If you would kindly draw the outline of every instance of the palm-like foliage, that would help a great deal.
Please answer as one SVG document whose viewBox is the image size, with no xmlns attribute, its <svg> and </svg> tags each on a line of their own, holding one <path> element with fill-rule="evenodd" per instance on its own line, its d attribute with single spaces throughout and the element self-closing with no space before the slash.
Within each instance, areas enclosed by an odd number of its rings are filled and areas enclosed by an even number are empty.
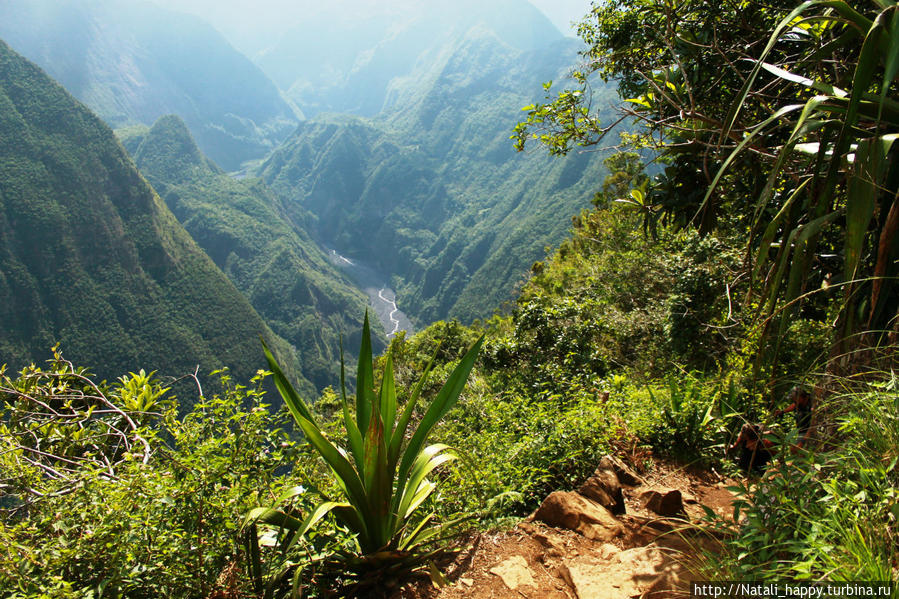
<svg viewBox="0 0 899 599">
<path fill-rule="evenodd" d="M 893 145 L 899 135 L 899 102 L 895 99 L 899 59 L 899 6 L 895 0 L 875 0 L 878 12 L 861 12 L 843 0 L 813 0 L 802 3 L 778 24 L 733 104 L 720 138 L 728 137 L 741 109 L 763 72 L 797 88 L 791 102 L 785 93 L 773 114 L 748 133 L 723 165 L 716 178 L 716 184 L 736 156 L 773 127 L 789 126 L 790 132 L 776 154 L 755 212 L 755 221 L 760 237 L 754 275 L 765 280 L 765 302 L 770 317 L 778 306 L 786 306 L 778 337 L 782 337 L 788 322 L 789 307 L 809 291 L 805 286 L 827 229 L 844 221 L 846 225 L 830 235 L 841 242 L 843 291 L 840 334 L 843 339 L 861 329 L 882 326 L 899 316 L 890 300 L 899 240 L 899 165 Z M 781 65 L 767 62 L 777 46 L 786 40 L 804 50 Z M 805 102 L 799 101 L 803 89 L 810 91 Z M 715 187 L 713 183 L 705 198 L 710 198 Z M 774 219 L 768 208 L 774 206 Z"/>
<path fill-rule="evenodd" d="M 667 164 L 648 187 L 626 202 L 639 208 L 651 228 L 659 220 L 736 237 L 751 229 L 746 260 L 761 297 L 745 304 L 758 305 L 765 332 L 759 363 L 777 364 L 778 348 L 799 305 L 804 303 L 817 319 L 830 310 L 839 316 L 832 357 L 857 349 L 885 346 L 879 331 L 897 327 L 899 299 L 899 163 L 895 141 L 899 133 L 899 8 L 896 0 L 774 0 L 770 2 L 723 2 L 708 0 L 610 0 L 595 3 L 591 16 L 578 27 L 587 47 L 578 90 L 560 92 L 554 100 L 526 107 L 528 119 L 514 130 L 519 149 L 530 136 L 549 146 L 551 153 L 564 153 L 576 145 L 596 145 L 608 131 L 590 111 L 589 76 L 616 77 L 623 98 L 629 98 L 625 112 L 645 125 L 641 143 L 653 140 Z"/>
<path fill-rule="evenodd" d="M 257 507 L 248 515 L 246 527 L 252 577 L 260 592 L 263 586 L 255 524 L 262 523 L 281 529 L 280 549 L 286 553 L 297 544 L 314 525 L 330 513 L 355 536 L 356 552 L 339 556 L 344 573 L 360 576 L 372 572 L 389 572 L 393 575 L 422 566 L 434 553 L 424 548 L 442 529 L 433 523 L 435 514 L 419 515 L 419 509 L 437 486 L 427 478 L 437 467 L 454 459 L 449 447 L 442 444 L 424 445 L 432 430 L 458 400 L 478 354 L 483 338 L 466 353 L 416 425 L 412 425 L 412 417 L 431 369 L 429 364 L 402 411 L 398 411 L 392 356 L 388 353 L 379 394 L 375 394 L 369 322 L 366 314 L 358 363 L 355 415 L 351 414 L 343 374 L 341 378 L 343 423 L 346 430 L 346 450 L 325 437 L 312 412 L 292 387 L 266 346 L 265 353 L 281 396 L 309 443 L 328 465 L 342 497 L 321 503 L 301 520 L 287 509 Z M 266 590 L 266 596 L 272 596 L 279 577 L 275 577 Z M 285 494 L 285 501 L 301 491 L 297 489 Z M 297 571 L 293 586 L 298 589 L 299 575 Z"/>
</svg>

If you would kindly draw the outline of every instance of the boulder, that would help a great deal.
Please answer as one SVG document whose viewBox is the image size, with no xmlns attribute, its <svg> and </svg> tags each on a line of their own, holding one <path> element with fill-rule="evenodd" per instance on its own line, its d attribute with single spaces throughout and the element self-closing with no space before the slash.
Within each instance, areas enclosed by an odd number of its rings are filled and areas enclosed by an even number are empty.
<svg viewBox="0 0 899 599">
<path fill-rule="evenodd" d="M 615 545 L 608 543 L 603 543 L 599 549 L 599 557 L 604 560 L 608 560 L 612 558 L 622 551 Z"/>
<path fill-rule="evenodd" d="M 593 474 L 578 490 L 580 494 L 595 501 L 615 514 L 624 514 L 626 511 L 624 498 L 620 482 L 615 472 L 610 468 L 604 469 L 601 464 Z"/>
<path fill-rule="evenodd" d="M 552 526 L 563 527 L 577 532 L 590 539 L 606 542 L 621 534 L 623 530 L 622 524 L 603 506 L 575 492 L 556 491 L 549 495 L 534 514 L 534 518 Z"/>
<path fill-rule="evenodd" d="M 683 502 L 681 492 L 675 489 L 657 488 L 659 489 L 650 489 L 641 493 L 640 500 L 644 508 L 657 514 L 664 517 L 676 517 L 685 515 Z"/>
<path fill-rule="evenodd" d="M 610 470 L 614 472 L 621 484 L 632 486 L 639 486 L 644 483 L 643 479 L 638 475 L 629 467 L 620 460 L 610 455 L 606 455 L 601 459 L 597 470 Z"/>
</svg>

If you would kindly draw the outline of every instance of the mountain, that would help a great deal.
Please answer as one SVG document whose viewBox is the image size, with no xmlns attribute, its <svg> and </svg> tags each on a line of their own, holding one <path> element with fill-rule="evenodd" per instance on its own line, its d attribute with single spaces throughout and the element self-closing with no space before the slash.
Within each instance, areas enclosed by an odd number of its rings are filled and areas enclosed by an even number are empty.
<svg viewBox="0 0 899 599">
<path fill-rule="evenodd" d="M 244 161 L 261 158 L 293 131 L 298 119 L 296 111 L 281 96 L 278 88 L 247 58 L 236 50 L 212 27 L 196 17 L 166 10 L 146 2 L 103 0 L 29 0 L 25 2 L 0 2 L 0 37 L 46 71 L 114 128 L 137 124 L 152 125 L 161 115 L 177 114 L 183 118 L 203 152 L 227 170 L 237 170 Z"/>
<path fill-rule="evenodd" d="M 517 50 L 532 50 L 561 39 L 562 35 L 543 14 L 525 0 L 458 0 L 452 3 L 403 1 L 387 3 L 370 3 L 340 0 L 323 5 L 308 14 L 255 57 L 255 61 L 288 96 L 309 116 L 322 112 L 348 113 L 372 117 L 392 106 L 397 99 L 394 87 L 397 82 L 412 75 L 423 64 L 428 64 L 472 28 L 490 30 L 504 44 Z"/>
<path fill-rule="evenodd" d="M 239 380 L 246 380 L 264 365 L 259 340 L 261 333 L 293 375 L 300 370 L 293 348 L 267 327 L 256 311 L 194 241 L 143 178 L 108 126 L 34 65 L 0 42 L 0 295 L 0 362 L 14 368 L 47 358 L 50 346 L 59 341 L 66 356 L 79 364 L 93 365 L 99 377 L 110 377 L 141 368 L 167 375 L 191 374 L 199 363 L 201 375 L 226 365 Z"/>
<path fill-rule="evenodd" d="M 297 347 L 304 375 L 321 389 L 339 379 L 339 338 L 344 335 L 347 348 L 358 347 L 363 316 L 368 298 L 350 283 L 306 233 L 289 220 L 279 200 L 260 179 L 234 180 L 201 153 L 183 122 L 175 115 L 160 118 L 141 138 L 129 139 L 137 165 L 189 233 L 246 297 L 275 332 Z"/>
<path fill-rule="evenodd" d="M 420 324 L 451 316 L 466 320 L 490 315 L 496 307 L 509 300 L 531 266 L 564 237 L 572 216 L 587 206 L 605 172 L 602 152 L 573 153 L 564 159 L 551 158 L 540 152 L 516 154 L 509 139 L 523 106 L 541 95 L 543 81 L 562 79 L 577 55 L 578 44 L 559 35 L 531 37 L 531 43 L 516 42 L 480 21 L 418 62 L 409 75 L 391 80 L 386 109 L 375 118 L 322 115 L 300 124 L 295 135 L 267 159 L 258 172 L 290 205 L 296 205 L 314 215 L 312 229 L 319 238 L 348 257 L 367 262 L 383 273 L 393 276 L 401 308 Z M 598 86 L 594 104 L 609 107 L 604 116 L 612 116 L 614 89 Z"/>
</svg>

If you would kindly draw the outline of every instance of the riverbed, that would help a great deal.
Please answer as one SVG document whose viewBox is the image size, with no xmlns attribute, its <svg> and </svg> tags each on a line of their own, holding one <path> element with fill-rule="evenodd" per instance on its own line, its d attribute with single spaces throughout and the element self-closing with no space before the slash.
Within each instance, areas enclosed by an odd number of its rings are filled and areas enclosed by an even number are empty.
<svg viewBox="0 0 899 599">
<path fill-rule="evenodd" d="M 388 285 L 388 279 L 369 266 L 342 256 L 334 250 L 326 248 L 330 261 L 349 275 L 369 297 L 371 307 L 378 316 L 388 338 L 392 338 L 398 331 L 406 331 L 410 336 L 414 331 L 414 327 L 406 315 L 398 308 L 395 293 Z"/>
</svg>

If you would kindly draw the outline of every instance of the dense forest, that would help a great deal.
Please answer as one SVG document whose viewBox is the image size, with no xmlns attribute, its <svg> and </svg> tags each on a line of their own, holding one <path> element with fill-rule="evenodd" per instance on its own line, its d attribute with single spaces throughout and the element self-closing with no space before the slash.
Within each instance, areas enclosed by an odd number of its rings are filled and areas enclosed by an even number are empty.
<svg viewBox="0 0 899 599">
<path fill-rule="evenodd" d="M 184 229 L 140 174 L 109 128 L 36 67 L 2 44 L 0 48 L 0 99 L 2 103 L 2 221 L 3 227 L 0 289 L 3 335 L 0 341 L 5 365 L 18 370 L 37 356 L 47 356 L 51 346 L 60 343 L 99 376 L 110 379 L 142 367 L 183 374 L 230 367 L 236 376 L 249 377 L 262 365 L 261 359 L 246 360 L 257 351 L 259 335 L 268 339 L 293 374 L 300 375 L 294 348 L 275 336 L 246 299 L 221 272 Z"/>
<path fill-rule="evenodd" d="M 381 63 L 335 56 L 327 68 L 350 73 L 331 88 L 263 54 L 258 62 L 279 73 L 291 99 L 315 114 L 334 93 L 359 110 L 305 120 L 245 178 L 231 177 L 204 155 L 184 120 L 174 115 L 114 133 L 37 67 L 0 43 L 0 298 L 0 459 L 0 597 L 489 597 L 452 558 L 456 551 L 480 552 L 539 508 L 552 492 L 582 489 L 607 454 L 647 479 L 664 467 L 714 476 L 729 498 L 726 511 L 661 518 L 661 531 L 690 541 L 678 553 L 696 581 L 882 582 L 899 595 L 899 474 L 899 158 L 899 4 L 893 0 L 740 2 L 611 0 L 585 8 L 577 57 L 568 41 L 514 45 L 544 26 L 529 5 L 507 28 L 488 29 L 493 14 L 457 22 L 464 30 L 416 66 L 421 82 L 364 76 Z M 325 245 L 387 272 L 420 331 L 384 339 L 353 282 L 326 260 Z M 382 21 L 352 37 L 368 58 L 390 55 Z M 445 29 L 423 19 L 424 41 L 398 25 L 389 41 L 404 48 L 434 40 Z M 148 366 L 195 376 L 178 389 Z M 359 109 L 360 81 L 379 83 L 375 100 Z M 8 360 L 56 344 L 48 362 Z M 571 79 L 558 80 L 561 58 L 570 62 Z M 582 596 L 570 572 L 567 590 Z"/>
</svg>

